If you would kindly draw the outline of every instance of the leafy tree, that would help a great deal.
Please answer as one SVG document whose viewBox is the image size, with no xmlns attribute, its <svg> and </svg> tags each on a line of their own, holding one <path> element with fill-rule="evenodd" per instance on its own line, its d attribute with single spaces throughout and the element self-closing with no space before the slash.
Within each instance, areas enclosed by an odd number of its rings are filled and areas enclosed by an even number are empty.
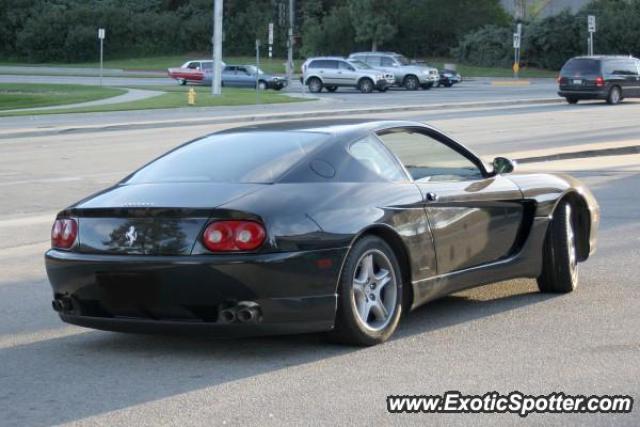
<svg viewBox="0 0 640 427">
<path fill-rule="evenodd" d="M 360 42 L 370 42 L 372 51 L 376 51 L 379 45 L 395 36 L 397 28 L 389 13 L 389 2 L 385 0 L 348 0 L 347 2 L 349 7 L 352 23 L 355 30 L 355 41 Z"/>
</svg>

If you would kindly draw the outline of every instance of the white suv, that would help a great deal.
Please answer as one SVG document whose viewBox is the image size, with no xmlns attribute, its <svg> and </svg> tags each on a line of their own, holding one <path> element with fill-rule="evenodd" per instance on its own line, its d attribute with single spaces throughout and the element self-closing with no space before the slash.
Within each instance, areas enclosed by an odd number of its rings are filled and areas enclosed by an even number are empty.
<svg viewBox="0 0 640 427">
<path fill-rule="evenodd" d="M 324 87 L 330 92 L 334 92 L 340 87 L 355 87 L 363 93 L 369 93 L 376 89 L 382 92 L 386 91 L 394 83 L 394 79 L 392 75 L 373 68 L 364 63 L 357 61 L 351 62 L 343 58 L 335 57 L 318 57 L 308 59 L 302 66 L 303 75 L 302 80 L 303 84 L 309 87 L 310 92 L 317 93 L 321 91 Z"/>
<path fill-rule="evenodd" d="M 396 84 L 404 87 L 408 90 L 415 90 L 421 87 L 424 89 L 429 89 L 439 82 L 439 74 L 436 68 L 429 67 L 411 63 L 407 58 L 400 54 L 392 52 L 360 52 L 349 55 L 349 60 L 358 60 L 366 63 L 372 67 L 394 75 Z"/>
</svg>

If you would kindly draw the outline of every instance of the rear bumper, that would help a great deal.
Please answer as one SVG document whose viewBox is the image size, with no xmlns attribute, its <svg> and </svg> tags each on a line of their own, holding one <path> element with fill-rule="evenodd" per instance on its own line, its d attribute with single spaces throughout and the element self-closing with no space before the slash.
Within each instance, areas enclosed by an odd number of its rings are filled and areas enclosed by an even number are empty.
<svg viewBox="0 0 640 427">
<path fill-rule="evenodd" d="M 288 84 L 287 80 L 283 79 L 281 80 L 271 80 L 267 82 L 267 87 L 270 89 L 274 89 L 279 90 L 285 88 Z"/>
<path fill-rule="evenodd" d="M 45 265 L 55 300 L 64 301 L 67 305 L 59 314 L 63 321 L 82 326 L 106 330 L 140 332 L 203 332 L 223 336 L 293 333 L 328 330 L 333 327 L 337 300 L 336 289 L 339 272 L 346 248 L 327 250 L 264 254 L 231 255 L 160 256 L 94 255 L 51 250 L 45 254 Z M 224 320 L 220 314 L 223 310 L 236 307 L 246 303 L 255 304 L 259 311 L 257 319 L 247 322 Z"/>
<path fill-rule="evenodd" d="M 608 95 L 608 91 L 604 89 L 598 90 L 588 90 L 590 91 L 582 90 L 562 90 L 562 89 L 558 91 L 558 95 L 562 97 L 568 97 L 578 99 L 606 99 Z"/>
</svg>

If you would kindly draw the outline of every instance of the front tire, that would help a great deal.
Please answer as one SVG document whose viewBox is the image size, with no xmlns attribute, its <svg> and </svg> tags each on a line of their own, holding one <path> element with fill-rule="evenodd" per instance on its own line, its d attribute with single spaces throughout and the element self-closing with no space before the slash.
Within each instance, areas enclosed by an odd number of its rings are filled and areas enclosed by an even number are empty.
<svg viewBox="0 0 640 427">
<path fill-rule="evenodd" d="M 403 82 L 403 86 L 408 90 L 409 90 L 413 91 L 418 89 L 419 87 L 419 81 L 417 77 L 412 75 L 408 75 L 410 76 L 406 76 Z"/>
<path fill-rule="evenodd" d="M 326 87 L 327 91 L 332 93 L 337 91 L 338 87 L 336 86 L 328 86 Z"/>
<path fill-rule="evenodd" d="M 568 104 L 574 105 L 578 103 L 578 99 L 576 98 L 571 97 L 567 97 L 566 100 Z"/>
<path fill-rule="evenodd" d="M 338 291 L 338 306 L 336 316 L 335 329 L 330 333 L 331 337 L 340 342 L 353 345 L 368 346 L 379 344 L 387 340 L 397 328 L 402 312 L 402 278 L 398 262 L 393 251 L 386 242 L 376 236 L 367 236 L 358 240 L 352 247 L 343 266 Z"/>
<path fill-rule="evenodd" d="M 318 93 L 322 91 L 323 85 L 319 78 L 313 77 L 307 81 L 310 93 Z"/>
<path fill-rule="evenodd" d="M 575 234 L 575 227 L 572 215 L 571 205 L 563 200 L 556 209 L 548 229 L 543 249 L 543 266 L 541 275 L 537 279 L 538 286 L 541 292 L 556 293 L 565 293 L 572 292 L 578 286 L 578 275 L 577 254 Z"/>
<path fill-rule="evenodd" d="M 266 90 L 267 88 L 267 83 L 264 81 L 260 80 L 257 85 L 257 89 L 262 90 Z"/>
<path fill-rule="evenodd" d="M 374 85 L 373 81 L 368 78 L 362 78 L 358 84 L 358 88 L 361 92 L 362 93 L 370 93 L 373 91 Z"/>
</svg>

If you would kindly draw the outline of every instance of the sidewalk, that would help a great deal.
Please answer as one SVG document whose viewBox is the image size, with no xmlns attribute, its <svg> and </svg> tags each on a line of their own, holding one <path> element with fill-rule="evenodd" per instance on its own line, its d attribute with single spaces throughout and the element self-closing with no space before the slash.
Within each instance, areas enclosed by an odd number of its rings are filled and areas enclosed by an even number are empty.
<svg viewBox="0 0 640 427">
<path fill-rule="evenodd" d="M 2 110 L 0 112 L 4 112 L 6 113 L 13 112 L 36 111 L 58 110 L 63 109 L 80 108 L 101 105 L 106 105 L 137 101 L 161 95 L 166 92 L 158 91 L 131 89 L 126 89 L 127 93 L 113 97 L 73 104 L 65 104 L 46 107 L 38 107 L 18 109 Z"/>
</svg>

